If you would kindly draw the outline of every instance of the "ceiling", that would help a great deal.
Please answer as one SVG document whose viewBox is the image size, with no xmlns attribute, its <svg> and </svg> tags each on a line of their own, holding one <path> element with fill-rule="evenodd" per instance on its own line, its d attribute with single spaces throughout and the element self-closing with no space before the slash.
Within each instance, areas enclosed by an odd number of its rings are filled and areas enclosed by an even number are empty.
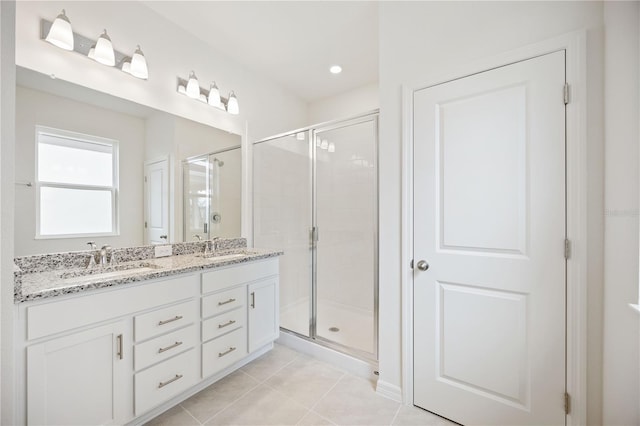
<svg viewBox="0 0 640 426">
<path fill-rule="evenodd" d="M 142 1 L 145 5 L 191 34 L 209 44 L 212 48 L 239 63 L 271 79 L 304 101 L 311 102 L 336 95 L 378 81 L 378 7 L 376 2 L 364 1 Z M 338 75 L 329 74 L 329 67 L 335 64 L 342 66 L 343 72 Z"/>
</svg>

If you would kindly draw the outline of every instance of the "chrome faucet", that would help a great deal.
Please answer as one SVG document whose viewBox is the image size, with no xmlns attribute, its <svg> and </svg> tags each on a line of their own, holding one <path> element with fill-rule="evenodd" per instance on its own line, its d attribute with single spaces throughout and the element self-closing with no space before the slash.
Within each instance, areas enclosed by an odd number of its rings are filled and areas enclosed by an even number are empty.
<svg viewBox="0 0 640 426">
<path fill-rule="evenodd" d="M 215 237 L 210 240 L 206 240 L 205 243 L 204 254 L 205 256 L 214 251 L 218 250 L 218 243 L 219 237 Z"/>
<path fill-rule="evenodd" d="M 96 264 L 95 258 L 94 254 L 90 254 L 89 258 L 89 262 L 87 266 L 87 269 L 93 268 Z M 92 250 L 96 250 L 97 247 L 94 241 L 90 241 L 86 243 L 89 245 Z"/>
<path fill-rule="evenodd" d="M 199 243 L 202 239 L 200 235 L 196 234 L 195 233 L 194 238 L 196 238 L 198 241 Z"/>
<path fill-rule="evenodd" d="M 112 248 L 108 245 L 104 245 L 100 250 L 100 266 L 107 266 L 107 255 L 111 249 Z"/>
</svg>

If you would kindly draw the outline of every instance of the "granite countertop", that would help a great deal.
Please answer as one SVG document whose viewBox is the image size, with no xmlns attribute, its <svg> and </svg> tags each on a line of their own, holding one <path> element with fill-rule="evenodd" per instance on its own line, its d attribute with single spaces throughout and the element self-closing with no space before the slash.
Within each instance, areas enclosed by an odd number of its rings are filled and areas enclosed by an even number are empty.
<svg viewBox="0 0 640 426">
<path fill-rule="evenodd" d="M 206 270 L 278 256 L 284 253 L 280 251 L 248 248 L 239 244 L 232 244 L 230 249 L 216 251 L 207 256 L 203 256 L 200 250 L 183 250 L 171 256 L 154 258 L 146 254 L 126 257 L 110 266 L 96 266 L 89 268 L 73 264 L 79 260 L 69 261 L 70 254 L 42 255 L 43 260 L 39 263 L 29 258 L 15 258 L 18 265 L 14 269 L 14 303 L 19 303 L 92 290 L 117 286 L 190 272 Z M 81 252 L 82 254 L 73 253 L 81 259 L 88 259 L 89 254 Z M 69 263 L 76 267 L 60 266 Z M 42 266 L 43 262 L 51 267 Z M 52 261 L 52 255 L 57 262 Z M 201 243 L 189 243 L 195 245 Z M 20 264 L 24 265 L 22 270 Z"/>
</svg>

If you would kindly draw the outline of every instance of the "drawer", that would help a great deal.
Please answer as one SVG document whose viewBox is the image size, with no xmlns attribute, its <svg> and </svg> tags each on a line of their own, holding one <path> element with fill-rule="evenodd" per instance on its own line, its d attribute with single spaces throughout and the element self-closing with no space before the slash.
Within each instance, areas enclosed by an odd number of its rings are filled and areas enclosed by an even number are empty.
<svg viewBox="0 0 640 426">
<path fill-rule="evenodd" d="M 244 326 L 247 314 L 245 309 L 236 309 L 236 310 L 228 312 L 204 321 L 202 325 L 202 341 L 204 342 L 215 338 L 238 328 Z"/>
<path fill-rule="evenodd" d="M 27 324 L 28 339 L 34 339 L 103 321 L 162 305 L 192 298 L 199 294 L 199 273 L 172 278 L 157 280 L 151 280 L 132 287 L 114 287 L 106 291 L 98 292 L 88 291 L 86 295 L 80 294 L 74 297 L 58 300 L 54 298 L 49 303 L 47 299 L 27 307 Z"/>
<path fill-rule="evenodd" d="M 198 306 L 196 299 L 179 304 L 170 306 L 140 315 L 134 316 L 134 323 L 135 341 L 139 342 L 166 332 L 172 331 L 194 322 L 199 318 Z"/>
<path fill-rule="evenodd" d="M 199 381 L 197 355 L 196 349 L 192 349 L 187 352 L 165 361 L 140 373 L 135 374 L 134 382 L 135 406 L 135 416 L 139 415 L 175 396 L 194 385 Z"/>
<path fill-rule="evenodd" d="M 195 323 L 189 326 L 178 330 L 155 338 L 146 342 L 136 345 L 134 349 L 134 369 L 137 371 L 164 360 L 193 347 L 198 343 L 198 331 Z"/>
<path fill-rule="evenodd" d="M 203 378 L 216 373 L 229 366 L 242 358 L 247 354 L 246 345 L 246 328 L 242 327 L 230 333 L 202 345 L 202 354 Z"/>
<path fill-rule="evenodd" d="M 223 268 L 202 274 L 202 292 L 207 293 L 220 290 L 240 284 L 260 279 L 261 278 L 279 274 L 277 257 L 268 259 L 252 262 L 244 263 L 240 265 Z"/>
<path fill-rule="evenodd" d="M 235 309 L 245 305 L 246 295 L 246 290 L 244 286 L 242 286 L 211 295 L 202 298 L 202 317 L 205 318 Z"/>
</svg>

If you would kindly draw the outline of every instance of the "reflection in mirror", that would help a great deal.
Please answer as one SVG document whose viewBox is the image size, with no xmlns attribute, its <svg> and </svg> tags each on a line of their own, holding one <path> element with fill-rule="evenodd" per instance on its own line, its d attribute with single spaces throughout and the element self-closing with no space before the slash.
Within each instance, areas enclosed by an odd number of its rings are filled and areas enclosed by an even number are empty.
<svg viewBox="0 0 640 426">
<path fill-rule="evenodd" d="M 210 154 L 189 159 L 183 162 L 184 226 L 184 240 L 189 241 L 193 239 L 208 239 L 216 237 L 231 237 L 240 235 L 240 211 L 241 203 L 239 186 L 241 181 L 240 166 L 241 159 L 240 146 L 227 150 L 214 152 Z"/>
<path fill-rule="evenodd" d="M 240 237 L 241 162 L 239 146 L 241 141 L 240 136 L 51 77 L 17 66 L 16 111 L 16 127 L 15 256 L 47 253 L 85 250 L 87 241 L 94 240 L 97 246 L 127 247 L 153 243 L 176 242 L 194 239 L 192 234 L 183 235 L 183 202 L 182 162 L 186 159 L 214 152 L 227 151 L 219 155 L 236 155 L 235 159 L 222 159 L 224 166 L 217 183 L 228 195 L 219 194 L 226 208 L 237 200 L 237 208 L 223 211 L 221 224 L 230 226 L 223 229 L 211 229 L 211 236 Z M 81 232 L 69 235 L 40 235 L 36 226 L 48 205 L 41 201 L 41 191 L 58 184 L 37 180 L 37 128 L 53 129 L 82 140 L 110 140 L 117 144 L 116 184 L 113 193 L 115 232 Z M 80 199 L 73 204 L 56 202 L 57 214 L 91 219 L 96 213 L 85 207 L 91 202 Z M 88 193 L 89 182 L 81 179 L 76 185 L 77 194 Z M 81 177 L 88 165 L 85 161 L 70 165 Z M 162 167 L 163 179 L 149 175 Z M 162 228 L 151 228 L 157 222 L 163 222 Z M 145 185 L 145 179 L 153 181 L 155 185 Z M 68 166 L 67 162 L 60 162 L 60 166 Z M 154 198 L 149 192 L 160 195 Z"/>
</svg>

